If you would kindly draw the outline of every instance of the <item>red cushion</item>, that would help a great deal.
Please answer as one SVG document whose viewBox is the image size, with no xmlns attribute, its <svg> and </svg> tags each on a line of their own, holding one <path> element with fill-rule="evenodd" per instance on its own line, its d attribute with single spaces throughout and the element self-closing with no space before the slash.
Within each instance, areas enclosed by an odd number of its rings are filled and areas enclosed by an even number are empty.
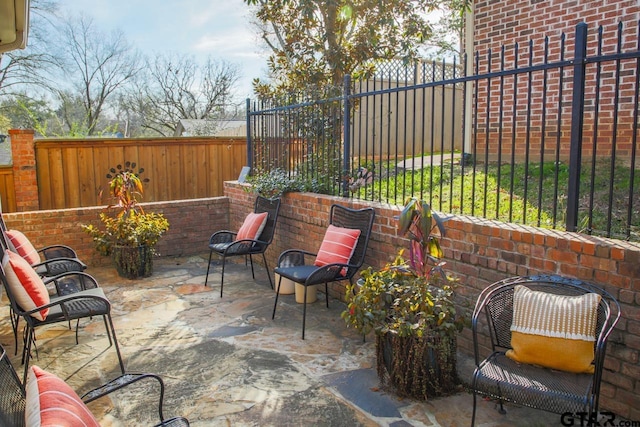
<svg viewBox="0 0 640 427">
<path fill-rule="evenodd" d="M 41 261 L 40 257 L 35 248 L 26 236 L 22 232 L 15 230 L 7 230 L 6 234 L 9 238 L 16 249 L 19 255 L 26 259 L 29 264 L 33 265 L 38 263 Z"/>
<path fill-rule="evenodd" d="M 246 217 L 244 222 L 237 234 L 236 240 L 241 240 L 246 239 L 255 240 L 259 237 L 263 230 L 266 224 L 268 213 L 264 212 L 262 213 L 251 213 Z"/>
<path fill-rule="evenodd" d="M 48 291 L 41 278 L 25 259 L 11 251 L 6 250 L 2 261 L 2 265 L 9 289 L 20 307 L 24 310 L 28 311 L 50 303 L 50 299 Z M 44 320 L 49 312 L 48 308 L 31 314 L 31 316 L 39 320 Z"/>
<path fill-rule="evenodd" d="M 87 407 L 73 389 L 60 378 L 34 365 L 29 370 L 26 383 L 26 401 L 25 418 L 27 426 L 54 427 L 73 427 L 78 426 L 99 427 L 99 424 Z"/>
<path fill-rule="evenodd" d="M 324 237 L 316 258 L 314 265 L 319 266 L 336 263 L 348 264 L 357 244 L 361 231 L 357 229 L 350 229 L 329 225 Z M 342 274 L 347 274 L 343 268 Z"/>
</svg>

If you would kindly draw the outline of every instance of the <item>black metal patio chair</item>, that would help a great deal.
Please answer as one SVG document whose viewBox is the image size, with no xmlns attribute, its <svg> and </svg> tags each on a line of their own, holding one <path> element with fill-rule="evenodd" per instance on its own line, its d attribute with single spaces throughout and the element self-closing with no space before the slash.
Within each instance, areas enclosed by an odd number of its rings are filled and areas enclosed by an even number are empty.
<svg viewBox="0 0 640 427">
<path fill-rule="evenodd" d="M 329 308 L 328 283 L 347 280 L 353 283 L 353 278 L 363 264 L 375 216 L 374 208 L 367 208 L 356 210 L 335 204 L 330 207 L 329 226 L 360 231 L 350 257 L 342 257 L 346 261 L 341 262 L 317 263 L 318 256 L 322 251 L 322 247 L 318 254 L 298 249 L 293 249 L 285 251 L 279 256 L 278 265 L 273 271 L 279 275 L 276 291 L 276 295 L 272 317 L 274 320 L 276 311 L 282 277 L 304 286 L 303 318 L 302 327 L 302 340 L 305 336 L 305 330 L 308 287 L 324 283 L 325 289 L 326 306 Z M 327 242 L 327 235 L 324 236 L 323 245 Z M 344 247 L 343 241 L 337 244 Z"/>
<path fill-rule="evenodd" d="M 27 389 L 18 377 L 4 349 L 0 344 L 0 424 L 4 427 L 18 427 L 27 426 L 26 417 L 27 399 L 38 399 L 37 389 Z M 160 421 L 156 426 L 172 427 L 189 426 L 188 419 L 177 417 L 169 419 L 164 418 L 163 410 L 165 387 L 162 378 L 155 374 L 141 373 L 126 373 L 103 385 L 86 393 L 80 398 L 71 390 L 72 396 L 78 399 L 76 406 L 71 406 L 83 412 L 89 410 L 84 405 L 116 391 L 143 380 L 150 379 L 158 382 L 159 390 L 159 397 L 158 410 Z M 68 385 L 58 378 L 46 373 L 49 378 L 53 378 L 53 385 L 56 386 L 56 390 L 59 394 L 62 388 L 66 389 Z M 70 410 L 70 405 L 64 407 L 66 413 Z"/>
<path fill-rule="evenodd" d="M 267 215 L 262 230 L 256 237 L 250 238 L 237 238 L 239 232 L 234 232 L 226 230 L 219 231 L 211 235 L 208 245 L 210 252 L 205 282 L 206 287 L 211 266 L 211 260 L 214 253 L 222 258 L 221 284 L 220 295 L 222 298 L 224 281 L 225 264 L 228 257 L 239 256 L 248 256 L 251 267 L 252 276 L 255 281 L 255 277 L 252 256 L 262 254 L 263 259 L 271 287 L 273 290 L 273 285 L 266 258 L 265 253 L 269 246 L 272 242 L 276 227 L 281 200 L 278 198 L 272 200 L 258 195 L 255 202 L 254 214 L 266 213 Z M 250 220 L 249 216 L 245 221 L 245 225 Z"/>
<path fill-rule="evenodd" d="M 31 356 L 31 351 L 36 339 L 35 332 L 36 328 L 47 325 L 64 322 L 69 323 L 73 320 L 102 316 L 105 326 L 110 346 L 114 346 L 122 374 L 125 370 L 124 366 L 111 316 L 111 304 L 94 278 L 86 273 L 77 271 L 68 272 L 46 279 L 58 289 L 59 296 L 49 297 L 44 281 L 35 272 L 29 273 L 30 266 L 21 258 L 17 256 L 11 261 L 11 252 L 7 250 L 0 268 L 0 276 L 11 307 L 16 316 L 23 318 L 26 324 L 23 335 L 23 346 L 22 359 L 24 366 L 24 378 L 26 376 Z M 10 278 L 6 277 L 9 267 L 13 271 Z M 78 327 L 76 326 L 75 339 L 78 344 Z M 25 289 L 29 296 L 25 299 Z M 28 304 L 28 308 L 22 307 Z"/>
<path fill-rule="evenodd" d="M 84 271 L 87 266 L 76 257 L 74 251 L 66 246 L 62 245 L 58 246 L 48 246 L 45 253 L 50 259 L 33 264 L 30 263 L 35 272 L 43 278 L 56 276 L 63 273 L 71 271 Z M 7 249 L 21 256 L 9 237 L 6 232 L 6 227 L 0 213 L 0 246 L 3 254 Z M 16 355 L 18 350 L 18 332 L 20 316 L 10 306 L 10 317 L 14 338 Z M 51 285 L 48 289 L 50 294 L 60 296 L 74 292 L 74 288 L 66 287 L 59 289 Z M 72 258 L 66 257 L 66 255 L 74 256 Z M 61 255 L 59 258 L 55 255 Z"/>
<path fill-rule="evenodd" d="M 620 316 L 620 304 L 606 291 L 586 282 L 554 275 L 542 275 L 526 277 L 514 277 L 497 282 L 484 289 L 478 299 L 472 318 L 472 329 L 476 368 L 472 378 L 473 410 L 471 425 L 475 424 L 477 394 L 499 400 L 501 413 L 505 413 L 503 402 L 509 402 L 558 414 L 583 412 L 587 414 L 589 420 L 594 420 L 598 412 L 600 387 L 604 365 L 607 340 Z M 581 334 L 568 334 L 571 320 L 576 325 L 591 325 L 593 334 L 579 345 L 589 350 L 583 354 L 568 353 L 574 344 L 568 344 L 564 338 Z M 535 335 L 524 338 L 538 347 L 547 342 L 554 346 L 558 341 L 548 340 L 549 334 L 564 343 L 552 350 L 560 352 L 559 357 L 541 348 L 525 348 L 520 333 L 526 323 L 526 335 Z M 490 336 L 491 352 L 484 360 L 480 355 L 480 332 Z M 594 293 L 600 297 L 592 300 L 590 310 L 583 306 L 573 311 L 564 307 L 576 306 L 584 303 L 585 296 L 592 297 Z M 539 351 L 542 360 L 533 365 L 532 355 L 537 356 Z M 555 323 L 549 323 L 551 318 L 555 319 Z M 566 366 L 555 366 L 568 362 Z"/>
</svg>

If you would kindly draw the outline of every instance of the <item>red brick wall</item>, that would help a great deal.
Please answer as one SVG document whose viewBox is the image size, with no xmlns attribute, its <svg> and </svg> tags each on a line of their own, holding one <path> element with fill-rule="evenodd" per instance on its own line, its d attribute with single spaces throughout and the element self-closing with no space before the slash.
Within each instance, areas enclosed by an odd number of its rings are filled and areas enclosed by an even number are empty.
<svg viewBox="0 0 640 427">
<path fill-rule="evenodd" d="M 161 239 L 157 247 L 158 255 L 163 256 L 179 256 L 205 253 L 210 235 L 216 231 L 229 228 L 229 199 L 225 197 L 197 199 L 169 202 L 141 203 L 145 211 L 163 213 L 169 221 L 170 229 Z M 72 247 L 81 259 L 90 266 L 105 265 L 111 263 L 111 259 L 99 255 L 95 250 L 91 237 L 82 231 L 80 224 L 93 224 L 100 227 L 99 214 L 104 207 L 50 210 L 3 214 L 8 228 L 22 231 L 32 242 L 36 248 L 57 244 L 65 244 Z"/>
<path fill-rule="evenodd" d="M 530 62 L 535 65 L 544 64 L 545 36 L 549 39 L 548 63 L 561 60 L 561 34 L 566 36 L 564 59 L 574 59 L 575 26 L 584 21 L 588 26 L 588 55 L 596 55 L 598 27 L 603 26 L 602 54 L 613 54 L 617 49 L 618 22 L 623 23 L 622 52 L 638 50 L 637 22 L 640 17 L 640 5 L 637 1 L 623 0 L 602 1 L 598 0 L 573 1 L 561 0 L 487 0 L 474 2 L 474 53 L 479 56 L 478 74 L 526 67 Z M 502 155 L 507 157 L 511 152 L 511 145 L 514 141 L 516 156 L 522 158 L 526 141 L 530 144 L 531 152 L 538 156 L 542 150 L 549 160 L 553 156 L 556 144 L 560 142 L 560 157 L 565 160 L 568 156 L 570 129 L 570 109 L 573 73 L 571 65 L 564 70 L 562 105 L 560 109 L 560 73 L 556 70 L 549 71 L 545 85 L 542 72 L 532 73 L 532 89 L 530 97 L 527 92 L 529 77 L 525 74 L 519 75 L 517 82 L 511 75 L 501 83 L 499 78 L 479 81 L 477 85 L 478 102 L 475 137 L 480 153 L 489 152 L 491 158 L 495 159 L 498 151 L 498 141 L 503 140 Z M 611 156 L 613 152 L 615 63 L 607 62 L 602 65 L 599 103 L 600 117 L 596 123 L 594 112 L 596 107 L 595 84 L 596 64 L 587 65 L 588 83 L 586 95 L 583 156 L 591 156 L 594 144 L 594 134 L 597 130 L 597 153 L 602 156 Z M 630 158 L 632 151 L 632 137 L 635 61 L 622 61 L 618 114 L 615 151 L 617 157 Z M 516 87 L 519 95 L 513 101 L 513 95 Z"/>
<path fill-rule="evenodd" d="M 566 232 L 539 229 L 466 217 L 454 217 L 447 222 L 447 238 L 442 241 L 448 269 L 460 278 L 458 293 L 468 308 L 472 308 L 479 292 L 490 283 L 510 276 L 546 273 L 555 273 L 587 280 L 604 287 L 618 299 L 622 306 L 622 318 L 610 340 L 601 396 L 602 407 L 633 421 L 640 419 L 640 374 L 638 367 L 640 347 L 640 245 Z M 379 267 L 394 258 L 398 249 L 406 247 L 407 241 L 396 234 L 396 218 L 400 210 L 398 206 L 383 205 L 308 193 L 291 193 L 284 197 L 273 243 L 266 253 L 271 269 L 284 249 L 296 248 L 317 251 L 327 226 L 329 209 L 333 202 L 356 208 L 372 206 L 376 209 L 376 217 L 365 264 Z M 220 229 L 237 230 L 247 213 L 252 212 L 255 196 L 245 191 L 246 186 L 228 181 L 225 185 L 225 197 L 142 204 L 145 209 L 163 213 L 169 218 L 171 229 L 161 240 L 157 250 L 164 256 L 206 254 L 209 235 Z M 97 223 L 101 207 L 4 214 L 8 227 L 21 230 L 39 247 L 63 242 L 77 249 L 80 257 L 91 265 L 102 265 L 111 261 L 95 253 L 90 237 L 81 230 L 80 223 Z M 459 340 L 460 349 L 468 354 L 472 352 L 470 330 L 465 330 Z M 338 298 L 344 296 L 344 285 L 331 288 L 332 294 Z"/>
<path fill-rule="evenodd" d="M 638 365 L 640 344 L 640 245 L 609 239 L 581 235 L 574 233 L 540 229 L 468 217 L 455 217 L 446 222 L 447 238 L 442 241 L 448 270 L 455 273 L 460 279 L 458 294 L 465 305 L 471 310 L 480 291 L 489 284 L 507 277 L 536 274 L 559 274 L 589 281 L 605 288 L 618 299 L 622 306 L 622 318 L 610 340 L 601 395 L 601 405 L 621 417 L 633 420 L 640 420 L 640 372 Z M 400 211 L 399 207 L 307 193 L 293 193 L 284 195 L 274 241 L 266 253 L 271 269 L 276 265 L 278 255 L 286 249 L 299 248 L 317 252 L 327 225 L 331 203 L 338 203 L 355 208 L 373 206 L 376 210 L 376 217 L 365 264 L 380 267 L 394 258 L 398 250 L 407 246 L 407 241 L 396 234 L 396 218 Z M 234 213 L 231 220 L 231 229 L 237 229 L 246 214 L 252 210 L 255 196 L 244 191 L 245 186 L 226 182 L 224 194 L 230 197 Z M 470 330 L 466 329 L 459 340 L 459 348 L 469 355 L 473 352 Z M 333 296 L 343 298 L 344 284 L 331 289 Z M 488 341 L 484 340 L 483 351 L 488 352 Z"/>
</svg>

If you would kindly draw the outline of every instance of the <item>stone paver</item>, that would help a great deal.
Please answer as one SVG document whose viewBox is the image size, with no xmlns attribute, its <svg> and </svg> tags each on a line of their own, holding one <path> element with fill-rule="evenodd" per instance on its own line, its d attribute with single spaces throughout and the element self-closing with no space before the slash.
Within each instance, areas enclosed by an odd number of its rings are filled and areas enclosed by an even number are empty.
<svg viewBox="0 0 640 427">
<path fill-rule="evenodd" d="M 271 319 L 275 294 L 271 289 L 264 270 L 258 267 L 254 283 L 249 269 L 242 264 L 232 264 L 226 269 L 224 298 L 219 297 L 219 266 L 212 274 L 209 287 L 203 287 L 207 255 L 186 258 L 156 259 L 154 274 L 151 278 L 133 281 L 119 278 L 113 268 L 91 268 L 87 271 L 98 279 L 112 303 L 114 322 L 127 370 L 133 372 L 152 372 L 162 375 L 166 383 L 165 416 L 184 415 L 195 426 L 464 426 L 470 425 L 472 396 L 463 391 L 454 396 L 422 402 L 396 398 L 391 392 L 380 389 L 375 372 L 374 338 L 365 340 L 355 331 L 347 328 L 340 316 L 345 304 L 331 299 L 329 309 L 325 308 L 323 295 L 319 294 L 318 301 L 308 305 L 306 339 L 301 341 L 302 305 L 296 303 L 293 295 L 280 296 L 275 320 Z M 59 375 L 80 393 L 117 376 L 119 372 L 115 352 L 109 347 L 101 318 L 80 324 L 79 345 L 75 344 L 74 332 L 61 324 L 37 332 L 38 356 L 31 362 Z M 151 425 L 157 420 L 152 394 L 127 390 L 113 398 L 94 402 L 89 406 L 104 427 Z M 480 401 L 477 426 L 535 426 L 560 425 L 560 416 L 511 406 L 506 417 L 497 413 L 492 402 Z M 6 297 L 0 305 L 0 342 L 13 356 L 13 342 Z M 468 381 L 472 372 L 467 357 L 460 362 L 461 377 Z M 15 367 L 20 368 L 20 357 L 12 357 Z"/>
</svg>

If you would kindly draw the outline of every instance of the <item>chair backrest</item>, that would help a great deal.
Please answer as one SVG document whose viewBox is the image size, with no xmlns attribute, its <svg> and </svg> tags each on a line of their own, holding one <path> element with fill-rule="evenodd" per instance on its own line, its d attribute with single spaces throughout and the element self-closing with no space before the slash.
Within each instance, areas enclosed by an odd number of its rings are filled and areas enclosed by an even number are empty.
<svg viewBox="0 0 640 427">
<path fill-rule="evenodd" d="M 3 347 L 0 344 L 0 425 L 9 427 L 25 425 L 25 390 L 6 353 Z"/>
<path fill-rule="evenodd" d="M 280 206 L 281 202 L 280 198 L 270 199 L 261 196 L 257 196 L 255 203 L 254 212 L 259 213 L 268 212 L 267 221 L 263 230 L 257 240 L 264 242 L 268 245 L 272 242 L 274 235 Z"/>
<path fill-rule="evenodd" d="M 472 318 L 472 326 L 475 334 L 477 330 L 480 313 L 485 311 L 492 345 L 494 350 L 511 348 L 511 328 L 513 316 L 513 301 L 514 289 L 516 285 L 523 285 L 532 290 L 560 295 L 577 296 L 592 292 L 601 295 L 598 311 L 596 327 L 595 356 L 596 371 L 603 365 L 606 346 L 606 340 L 612 331 L 620 316 L 620 306 L 616 299 L 603 289 L 586 282 L 578 280 L 555 275 L 539 275 L 535 276 L 510 278 L 495 283 L 486 288 L 480 295 Z M 475 348 L 476 358 L 479 350 Z"/>
<path fill-rule="evenodd" d="M 345 277 L 352 278 L 363 265 L 375 217 L 375 210 L 372 208 L 365 208 L 357 210 L 334 204 L 330 210 L 330 224 L 339 227 L 354 229 L 359 229 L 361 232 L 358 242 L 349 262 L 350 266 Z"/>
</svg>

